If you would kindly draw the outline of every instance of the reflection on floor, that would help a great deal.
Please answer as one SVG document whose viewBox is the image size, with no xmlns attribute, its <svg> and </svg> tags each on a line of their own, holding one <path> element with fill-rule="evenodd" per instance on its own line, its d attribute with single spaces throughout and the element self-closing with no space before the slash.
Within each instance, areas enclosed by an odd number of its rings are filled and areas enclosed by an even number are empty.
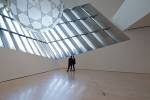
<svg viewBox="0 0 150 100">
<path fill-rule="evenodd" d="M 130 73 L 110 72 L 86 70 L 78 70 L 74 73 L 75 72 L 70 72 L 68 73 L 64 70 L 56 70 L 58 71 L 53 71 L 42 74 L 37 75 L 24 78 L 11 81 L 3 83 L 0 84 L 0 100 L 150 100 L 150 74 L 140 74 Z"/>
</svg>

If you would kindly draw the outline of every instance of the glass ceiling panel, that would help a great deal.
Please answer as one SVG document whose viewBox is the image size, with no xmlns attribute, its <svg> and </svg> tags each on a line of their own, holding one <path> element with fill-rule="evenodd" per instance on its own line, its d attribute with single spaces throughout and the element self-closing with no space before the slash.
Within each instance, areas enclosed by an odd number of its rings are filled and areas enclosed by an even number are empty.
<svg viewBox="0 0 150 100">
<path fill-rule="evenodd" d="M 8 13 L 7 13 L 6 9 L 2 9 L 4 10 L 2 11 L 5 16 L 9 17 Z"/>
<path fill-rule="evenodd" d="M 29 53 L 34 54 L 31 47 L 30 46 L 26 37 L 22 37 L 21 35 L 21 38 L 26 48 Z"/>
<path fill-rule="evenodd" d="M 25 36 L 30 37 L 29 33 L 25 28 L 21 26 L 21 28 L 23 32 L 25 35 Z"/>
<path fill-rule="evenodd" d="M 8 24 L 11 31 L 16 32 L 16 31 L 12 22 L 9 18 L 5 18 Z"/>
<path fill-rule="evenodd" d="M 81 19 L 89 17 L 87 14 L 86 12 L 85 14 L 85 10 L 84 12 L 80 6 L 76 7 L 74 7 L 72 11 L 72 13 L 73 13 L 77 16 L 79 16 L 76 18 Z"/>
<path fill-rule="evenodd" d="M 52 44 L 48 43 L 48 44 L 50 48 L 53 52 L 56 58 L 59 58 L 59 56 L 55 49 L 53 48 Z"/>
<path fill-rule="evenodd" d="M 24 35 L 19 24 L 15 21 L 13 21 L 14 24 L 19 34 Z"/>
<path fill-rule="evenodd" d="M 41 34 L 46 42 L 49 42 L 48 38 L 45 32 L 44 32 Z"/>
<path fill-rule="evenodd" d="M 2 39 L 1 41 L 1 36 L 0 39 L 0 47 L 4 47 L 3 44 Z"/>
<path fill-rule="evenodd" d="M 37 48 L 38 49 L 40 54 L 44 57 L 45 55 L 39 45 L 35 39 L 34 42 L 34 43 Z"/>
<path fill-rule="evenodd" d="M 65 56 L 64 55 L 62 51 L 56 42 L 55 42 L 53 43 L 52 43 L 55 47 L 57 50 L 61 58 Z"/>
<path fill-rule="evenodd" d="M 57 24 L 55 27 L 56 29 L 63 39 L 68 37 L 65 35 L 65 34 Z"/>
<path fill-rule="evenodd" d="M 6 25 L 5 24 L 4 20 L 0 14 L 0 24 L 2 28 L 7 29 Z"/>
<path fill-rule="evenodd" d="M 4 35 L 7 40 L 9 47 L 9 48 L 14 49 L 16 49 L 13 42 L 9 32 L 5 31 L 3 31 Z"/>
<path fill-rule="evenodd" d="M 34 40 L 28 39 L 29 42 L 33 50 L 36 55 L 40 55 L 40 54 L 36 47 L 35 46 L 34 42 L 32 41 Z"/>
<path fill-rule="evenodd" d="M 86 5 L 82 5 L 82 9 L 87 12 L 88 15 L 95 15 L 100 13 L 90 4 L 84 4 Z"/>
<path fill-rule="evenodd" d="M 16 41 L 20 50 L 24 52 L 26 52 L 26 51 L 23 45 L 21 40 L 20 39 L 19 35 L 15 34 L 13 34 L 14 38 Z"/>
<path fill-rule="evenodd" d="M 62 26 L 70 37 L 74 36 L 73 32 L 70 30 L 66 24 L 62 24 Z"/>
<path fill-rule="evenodd" d="M 124 41 L 129 39 L 127 36 L 123 35 L 121 31 L 114 26 L 107 18 L 100 13 L 90 4 L 87 4 L 76 7 L 72 9 L 65 9 L 63 15 L 60 19 L 60 21 L 53 29 L 43 30 L 43 32 L 34 33 L 30 31 L 28 31 L 22 26 L 15 21 L 11 15 L 11 13 L 6 13 L 8 12 L 4 9 L 2 13 L 1 11 L 0 20 L 0 32 L 2 32 L 2 34 L 0 34 L 0 47 L 4 47 L 9 48 L 20 50 L 24 52 L 27 52 L 32 54 L 41 55 L 41 56 L 56 59 L 63 58 L 71 55 L 75 55 L 99 48 Z"/>
<path fill-rule="evenodd" d="M 48 37 L 51 43 L 52 40 L 53 42 L 54 40 L 54 39 L 49 31 L 47 31 L 45 32 Z"/>
<path fill-rule="evenodd" d="M 70 51 L 68 49 L 62 41 L 58 41 L 58 42 L 62 47 L 66 54 L 69 56 L 71 55 Z"/>
<path fill-rule="evenodd" d="M 81 48 L 83 52 L 86 52 L 87 50 L 84 46 L 79 40 L 77 37 L 73 37 L 75 38 L 72 38 L 76 43 L 79 47 L 80 48 Z"/>
<path fill-rule="evenodd" d="M 74 54 L 78 54 L 78 52 L 76 48 L 74 46 L 70 41 L 69 39 L 65 39 L 65 41 L 69 46 L 73 53 Z"/>
<path fill-rule="evenodd" d="M 84 35 L 82 35 L 82 37 L 92 49 L 96 49 L 96 48 L 90 40 Z"/>
<path fill-rule="evenodd" d="M 52 29 L 50 29 L 51 34 L 54 36 L 55 40 L 60 40 L 60 39 L 56 32 Z"/>
</svg>

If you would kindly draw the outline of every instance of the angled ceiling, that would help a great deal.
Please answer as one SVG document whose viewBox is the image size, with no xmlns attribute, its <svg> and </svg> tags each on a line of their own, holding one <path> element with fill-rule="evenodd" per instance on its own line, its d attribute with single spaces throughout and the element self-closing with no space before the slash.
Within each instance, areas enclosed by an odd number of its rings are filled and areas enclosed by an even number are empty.
<svg viewBox="0 0 150 100">
<path fill-rule="evenodd" d="M 64 0 L 64 4 L 65 8 L 70 8 L 84 4 L 89 3 L 91 3 L 95 8 L 96 6 L 96 9 L 100 11 L 100 12 L 104 14 L 104 16 L 106 16 L 110 21 L 114 15 L 124 1 L 125 0 Z"/>
<path fill-rule="evenodd" d="M 146 27 L 150 26 L 150 13 L 148 14 L 139 20 L 135 23 L 129 27 L 129 29 L 134 28 Z"/>
</svg>

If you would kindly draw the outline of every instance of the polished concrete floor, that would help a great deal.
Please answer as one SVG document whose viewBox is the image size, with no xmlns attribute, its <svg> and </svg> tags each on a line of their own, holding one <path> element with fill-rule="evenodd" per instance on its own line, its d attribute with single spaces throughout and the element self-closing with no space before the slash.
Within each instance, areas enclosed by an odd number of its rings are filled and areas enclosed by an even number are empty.
<svg viewBox="0 0 150 100">
<path fill-rule="evenodd" d="M 150 74 L 139 74 L 131 73 L 109 72 L 102 71 L 86 70 L 78 70 L 75 72 L 71 72 L 67 73 L 66 70 L 57 70 L 53 71 L 37 75 L 24 78 L 11 81 L 3 83 L 0 84 L 0 100 L 150 100 Z"/>
</svg>

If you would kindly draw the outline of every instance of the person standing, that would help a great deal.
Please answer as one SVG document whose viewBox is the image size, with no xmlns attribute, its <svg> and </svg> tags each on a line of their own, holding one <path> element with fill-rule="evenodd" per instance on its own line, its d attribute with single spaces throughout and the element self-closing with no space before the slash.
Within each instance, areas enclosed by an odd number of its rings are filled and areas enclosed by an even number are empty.
<svg viewBox="0 0 150 100">
<path fill-rule="evenodd" d="M 69 68 L 71 72 L 72 68 L 72 56 L 70 56 L 68 60 L 68 66 L 67 73 L 69 70 Z"/>
<path fill-rule="evenodd" d="M 75 71 L 75 68 L 76 60 L 74 56 L 72 56 L 72 63 L 73 71 Z"/>
</svg>

